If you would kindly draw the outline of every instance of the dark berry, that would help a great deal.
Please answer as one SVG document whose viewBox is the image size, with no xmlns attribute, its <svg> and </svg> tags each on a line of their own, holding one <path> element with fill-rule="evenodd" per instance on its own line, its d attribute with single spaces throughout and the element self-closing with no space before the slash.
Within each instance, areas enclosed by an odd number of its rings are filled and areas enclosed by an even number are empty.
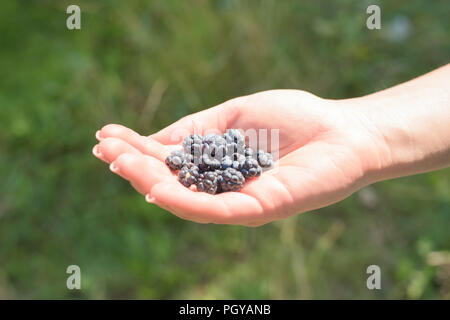
<svg viewBox="0 0 450 320">
<path fill-rule="evenodd" d="M 165 163 L 173 170 L 177 170 L 181 169 L 184 164 L 186 163 L 186 159 L 185 155 L 182 151 L 178 150 L 175 150 L 177 151 L 173 151 L 165 160 Z"/>
<path fill-rule="evenodd" d="M 232 156 L 232 160 L 235 161 L 239 161 L 237 162 L 243 163 L 246 159 L 246 158 L 243 154 L 235 153 Z"/>
<path fill-rule="evenodd" d="M 246 158 L 245 157 L 244 155 L 237 153 L 233 153 L 231 157 L 232 163 L 231 167 L 237 170 L 239 170 L 242 168 Z"/>
<path fill-rule="evenodd" d="M 211 136 L 209 136 L 204 140 L 203 147 L 203 153 L 209 154 L 208 155 L 212 158 L 214 158 L 220 161 L 226 154 L 227 151 L 226 146 L 227 148 L 226 142 L 222 137 L 215 135 Z"/>
<path fill-rule="evenodd" d="M 218 145 L 225 145 L 227 142 L 222 136 L 214 134 L 208 134 L 203 141 L 205 142 L 203 143 Z"/>
<path fill-rule="evenodd" d="M 244 145 L 245 143 L 245 138 L 242 134 L 240 130 L 236 129 L 228 129 L 226 133 L 226 134 L 223 135 L 224 138 L 228 143 L 233 142 L 237 143 L 240 145 Z"/>
<path fill-rule="evenodd" d="M 221 166 L 221 162 L 218 160 L 209 156 L 209 155 L 205 153 L 205 154 L 202 155 L 201 159 L 201 163 L 198 164 L 198 165 L 202 172 L 209 171 L 213 171 L 220 168 Z"/>
<path fill-rule="evenodd" d="M 180 182 L 187 187 L 196 185 L 198 191 L 213 194 L 230 191 L 239 191 L 243 186 L 246 180 L 261 175 L 263 168 L 270 168 L 273 164 L 272 155 L 261 150 L 256 151 L 245 145 L 245 138 L 239 129 L 230 129 L 222 135 L 210 134 L 204 137 L 194 134 L 187 136 L 182 143 L 183 151 L 176 151 L 171 153 L 166 160 L 167 165 L 173 170 L 180 170 L 178 174 Z"/>
<path fill-rule="evenodd" d="M 241 172 L 244 176 L 246 178 L 251 178 L 259 176 L 261 173 L 261 168 L 257 160 L 250 156 L 246 157 L 244 162 L 242 166 Z"/>
<path fill-rule="evenodd" d="M 242 167 L 241 163 L 237 161 L 233 161 L 232 166 L 232 168 L 236 170 L 240 170 Z"/>
<path fill-rule="evenodd" d="M 207 171 L 209 172 L 200 173 L 196 183 L 197 189 L 197 191 L 204 192 L 206 192 L 210 194 L 214 194 L 217 192 L 218 186 L 219 177 L 219 173 L 218 173 L 214 171 Z"/>
<path fill-rule="evenodd" d="M 221 169 L 224 170 L 228 168 L 232 167 L 233 161 L 231 157 L 227 156 L 226 156 L 222 158 L 221 165 Z"/>
<path fill-rule="evenodd" d="M 247 147 L 246 149 L 245 147 L 244 153 L 245 157 L 253 156 L 253 149 Z"/>
<path fill-rule="evenodd" d="M 203 150 L 202 149 L 203 139 L 200 135 L 194 134 L 187 136 L 183 141 L 182 145 L 184 150 L 186 154 L 190 154 L 197 157 L 201 155 Z"/>
<path fill-rule="evenodd" d="M 199 168 L 193 164 L 189 163 L 184 166 L 183 166 L 179 172 L 178 177 L 179 175 L 179 180 L 184 186 L 189 187 L 192 185 L 197 183 L 200 174 L 199 172 Z"/>
<path fill-rule="evenodd" d="M 273 159 L 271 154 L 269 153 L 267 153 L 262 150 L 258 150 L 257 155 L 257 159 L 260 166 L 264 168 L 268 168 L 272 166 L 273 164 Z"/>
<path fill-rule="evenodd" d="M 222 191 L 226 192 L 227 191 L 238 191 L 242 188 L 245 181 L 245 179 L 241 172 L 238 171 L 232 168 L 227 168 L 229 169 L 224 170 L 221 175 L 219 179 L 220 186 Z"/>
</svg>

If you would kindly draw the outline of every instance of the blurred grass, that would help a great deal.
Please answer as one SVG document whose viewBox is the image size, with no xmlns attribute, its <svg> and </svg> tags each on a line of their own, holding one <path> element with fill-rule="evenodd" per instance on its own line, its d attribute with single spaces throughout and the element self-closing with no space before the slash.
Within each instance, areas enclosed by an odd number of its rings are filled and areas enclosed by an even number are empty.
<svg viewBox="0 0 450 320">
<path fill-rule="evenodd" d="M 367 190 L 376 201 L 370 206 L 360 193 L 333 206 L 254 229 L 232 226 L 199 225 L 181 220 L 154 206 L 150 206 L 126 183 L 106 170 L 106 166 L 91 155 L 95 131 L 106 123 L 122 123 L 147 135 L 188 114 L 237 96 L 271 88 L 300 88 L 331 99 L 367 94 L 407 80 L 449 62 L 450 52 L 450 9 L 446 0 L 397 2 L 391 1 L 226 1 L 76 1 L 82 12 L 82 30 L 69 32 L 65 26 L 67 1 L 6 1 L 0 4 L 0 298 L 361 298 L 450 298 L 450 271 L 447 265 L 430 265 L 426 257 L 450 249 L 450 174 L 447 170 L 380 183 Z M 366 6 L 374 3 L 382 7 L 382 30 L 370 31 L 365 28 Z M 373 263 L 382 268 L 382 291 L 367 291 L 365 269 Z M 82 291 L 66 290 L 66 267 L 71 264 L 80 265 L 82 274 Z M 410 35 L 395 38 L 395 23 L 399 17 L 411 24 Z"/>
</svg>

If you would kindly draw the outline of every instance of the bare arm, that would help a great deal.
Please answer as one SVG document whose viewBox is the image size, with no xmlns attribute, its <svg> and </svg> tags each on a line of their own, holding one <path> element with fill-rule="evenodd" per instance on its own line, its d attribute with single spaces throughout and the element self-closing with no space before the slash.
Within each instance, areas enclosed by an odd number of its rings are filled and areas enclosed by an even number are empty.
<svg viewBox="0 0 450 320">
<path fill-rule="evenodd" d="M 423 76 L 392 88 L 363 97 L 340 100 L 323 99 L 301 90 L 271 90 L 233 99 L 220 105 L 185 117 L 151 136 L 142 136 L 130 129 L 119 125 L 107 125 L 97 132 L 99 144 L 94 147 L 94 155 L 104 161 L 111 164 L 111 170 L 130 182 L 136 190 L 146 196 L 147 201 L 158 205 L 182 218 L 198 222 L 236 224 L 255 226 L 332 204 L 345 198 L 362 187 L 377 181 L 439 169 L 450 166 L 450 64 Z M 195 127 L 203 132 L 213 129 L 223 133 L 227 128 L 279 130 L 280 135 L 279 158 L 275 169 L 267 171 L 258 178 L 246 184 L 240 192 L 230 192 L 214 195 L 198 192 L 185 188 L 163 162 L 169 150 L 180 142 L 176 132 L 193 133 Z"/>
<path fill-rule="evenodd" d="M 378 138 L 379 158 L 374 161 L 371 172 L 375 181 L 425 172 L 450 166 L 450 64 L 403 84 L 367 96 L 340 101 L 342 103 L 349 104 L 362 109 L 367 118 L 368 126 Z"/>
</svg>

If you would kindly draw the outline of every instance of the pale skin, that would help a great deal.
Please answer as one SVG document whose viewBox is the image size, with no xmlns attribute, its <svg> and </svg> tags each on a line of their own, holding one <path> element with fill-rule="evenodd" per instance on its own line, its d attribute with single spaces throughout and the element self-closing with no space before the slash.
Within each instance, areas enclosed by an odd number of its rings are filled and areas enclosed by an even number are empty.
<svg viewBox="0 0 450 320">
<path fill-rule="evenodd" d="M 364 186 L 383 180 L 445 168 L 450 165 L 450 64 L 425 75 L 392 88 L 362 97 L 340 100 L 324 99 L 300 90 L 271 90 L 233 99 L 222 104 L 185 117 L 153 135 L 143 136 L 128 128 L 117 124 L 109 124 L 97 131 L 96 136 L 99 141 L 92 151 L 96 157 L 110 164 L 110 169 L 126 180 L 151 203 L 158 205 L 181 218 L 201 223 L 234 224 L 256 226 L 335 203 L 347 197 Z M 198 133 L 199 127 L 203 132 L 225 132 L 227 128 L 254 129 L 279 129 L 279 158 L 274 169 L 264 172 L 260 177 L 247 182 L 240 192 L 230 192 L 212 195 L 185 188 L 177 181 L 177 177 L 164 163 L 165 158 L 182 140 L 181 133 Z"/>
</svg>

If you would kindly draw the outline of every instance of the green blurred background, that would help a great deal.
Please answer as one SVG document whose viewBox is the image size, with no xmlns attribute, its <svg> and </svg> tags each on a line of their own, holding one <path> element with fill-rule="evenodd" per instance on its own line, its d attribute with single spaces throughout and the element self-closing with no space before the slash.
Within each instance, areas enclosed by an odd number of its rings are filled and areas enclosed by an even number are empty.
<svg viewBox="0 0 450 320">
<path fill-rule="evenodd" d="M 450 9 L 448 0 L 372 1 L 347 0 L 335 1 L 226 1 L 81 1 L 17 1 L 3 0 L 0 7 L 0 298 L 64 298 L 106 299 L 198 298 L 297 299 L 450 298 L 450 170 L 445 170 L 376 184 L 333 206 L 256 228 L 233 226 L 201 225 L 181 220 L 144 200 L 129 184 L 111 173 L 105 165 L 91 155 L 95 131 L 107 123 L 120 123 L 149 135 L 185 115 L 214 105 L 233 97 L 273 88 L 300 88 L 328 98 L 341 98 L 362 95 L 405 81 L 450 62 Z M 366 27 L 366 9 L 369 4 L 381 5 L 382 30 L 369 31 Z M 74 3 L 80 5 L 82 30 L 69 31 L 66 27 L 66 7 Z M 65 269 L 72 264 L 80 265 L 82 290 L 67 290 Z M 382 290 L 368 290 L 366 268 L 373 264 L 380 265 L 382 273 Z"/>
</svg>

